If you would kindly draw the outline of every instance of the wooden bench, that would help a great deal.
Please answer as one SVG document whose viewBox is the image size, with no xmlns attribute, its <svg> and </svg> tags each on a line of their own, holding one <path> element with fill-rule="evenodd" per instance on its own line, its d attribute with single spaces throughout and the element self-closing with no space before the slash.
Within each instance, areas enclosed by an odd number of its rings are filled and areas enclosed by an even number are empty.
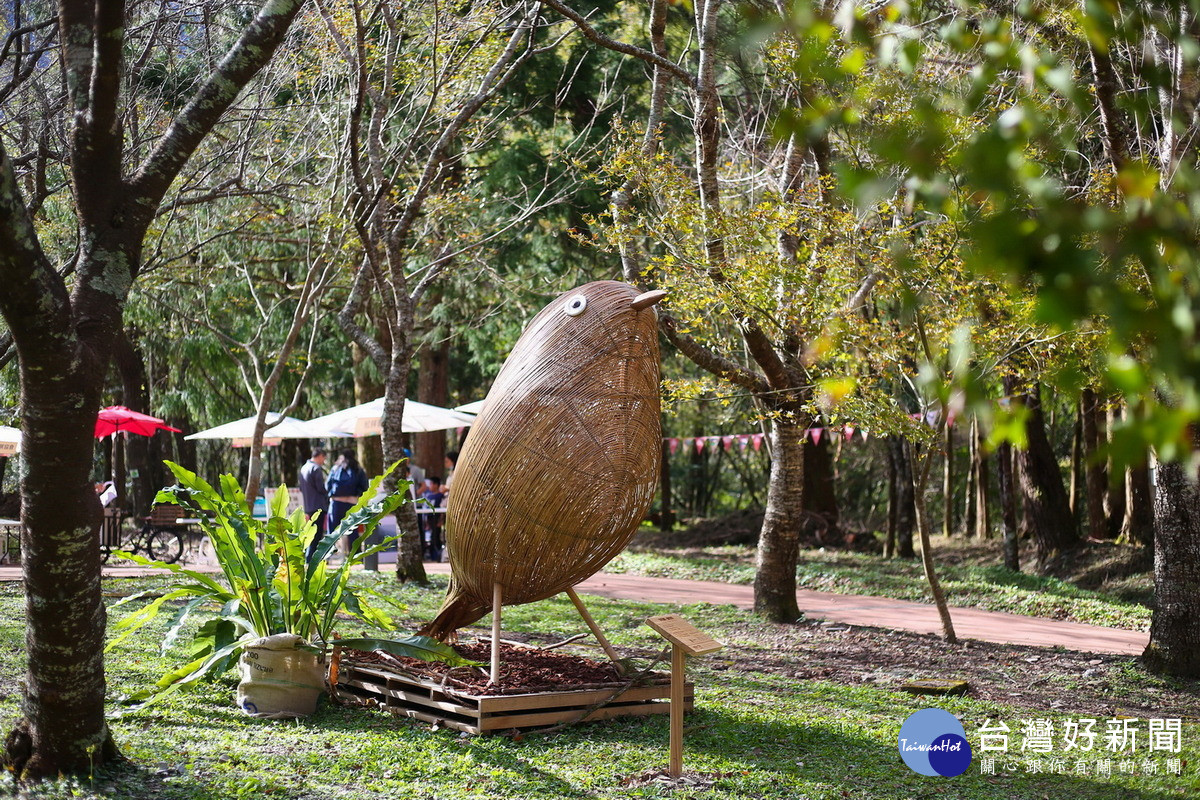
<svg viewBox="0 0 1200 800">
<path fill-rule="evenodd" d="M 152 508 L 149 516 L 144 519 L 150 527 L 174 530 L 183 527 L 189 527 L 188 525 L 179 523 L 179 519 L 189 516 L 179 504 L 156 504 Z"/>
</svg>

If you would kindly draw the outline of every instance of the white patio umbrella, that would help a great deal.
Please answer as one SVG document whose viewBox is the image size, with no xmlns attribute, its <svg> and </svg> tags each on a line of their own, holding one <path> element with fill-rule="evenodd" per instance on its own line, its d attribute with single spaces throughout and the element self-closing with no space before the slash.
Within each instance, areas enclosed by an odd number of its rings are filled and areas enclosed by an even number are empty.
<svg viewBox="0 0 1200 800">
<path fill-rule="evenodd" d="M 336 436 L 359 437 L 380 434 L 384 401 L 382 397 L 369 402 L 321 416 L 308 421 L 308 425 L 327 432 L 323 435 Z M 436 431 L 473 425 L 474 417 L 454 410 L 410 400 L 405 400 L 402 424 L 402 432 L 419 432 Z"/>
<path fill-rule="evenodd" d="M 20 453 L 21 447 L 21 433 L 19 429 L 8 426 L 0 426 L 0 457 L 11 456 Z"/>
<path fill-rule="evenodd" d="M 292 417 L 284 417 L 277 425 L 267 428 L 264 435 L 264 445 L 273 444 L 284 438 L 318 438 L 329 434 L 310 425 L 306 422 Z M 256 414 L 238 420 L 191 434 L 183 438 L 190 440 L 203 439 L 235 439 L 235 447 L 238 440 L 248 440 L 253 436 Z M 266 419 L 269 424 L 280 418 L 278 412 L 268 412 Z"/>
<path fill-rule="evenodd" d="M 474 415 L 477 415 L 482 412 L 486 399 L 484 399 L 454 407 L 454 410 L 457 411 Z"/>
</svg>

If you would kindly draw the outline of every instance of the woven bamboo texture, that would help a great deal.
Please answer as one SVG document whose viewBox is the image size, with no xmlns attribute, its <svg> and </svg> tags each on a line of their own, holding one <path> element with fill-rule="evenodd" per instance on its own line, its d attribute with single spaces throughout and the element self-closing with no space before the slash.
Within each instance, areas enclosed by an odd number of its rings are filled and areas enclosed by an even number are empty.
<svg viewBox="0 0 1200 800">
<path fill-rule="evenodd" d="M 661 448 L 658 339 L 655 310 L 630 306 L 638 291 L 624 282 L 592 282 L 559 297 L 532 319 L 501 370 L 461 452 L 448 502 L 446 537 L 452 569 L 451 587 L 439 615 L 421 632 L 443 639 L 491 611 L 493 583 L 501 583 L 503 606 L 535 602 L 566 590 L 598 571 L 628 544 L 652 501 L 657 486 Z"/>
</svg>

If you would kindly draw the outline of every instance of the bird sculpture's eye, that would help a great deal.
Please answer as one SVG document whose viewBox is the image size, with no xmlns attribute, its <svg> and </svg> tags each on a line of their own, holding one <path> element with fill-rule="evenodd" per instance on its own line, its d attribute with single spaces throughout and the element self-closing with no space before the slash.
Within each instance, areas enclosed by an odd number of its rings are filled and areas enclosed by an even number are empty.
<svg viewBox="0 0 1200 800">
<path fill-rule="evenodd" d="M 570 316 L 577 316 L 583 313 L 587 305 L 586 297 L 581 294 L 577 294 L 568 299 L 564 307 L 565 313 Z"/>
</svg>

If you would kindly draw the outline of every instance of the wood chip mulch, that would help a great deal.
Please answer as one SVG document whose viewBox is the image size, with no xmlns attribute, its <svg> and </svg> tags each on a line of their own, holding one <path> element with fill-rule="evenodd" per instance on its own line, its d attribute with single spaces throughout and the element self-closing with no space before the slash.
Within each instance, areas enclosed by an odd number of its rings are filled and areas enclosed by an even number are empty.
<svg viewBox="0 0 1200 800">
<path fill-rule="evenodd" d="M 399 668 L 406 672 L 439 682 L 447 678 L 447 684 L 456 691 L 474 695 L 518 694 L 551 691 L 563 691 L 616 686 L 624 681 L 615 665 L 571 654 L 519 646 L 504 642 L 500 643 L 501 678 L 498 684 L 490 684 L 486 668 L 491 656 L 491 642 L 479 641 L 455 645 L 454 649 L 465 658 L 484 663 L 485 667 L 451 667 L 441 662 L 428 662 L 406 657 L 395 657 L 377 652 L 347 651 L 343 658 L 354 663 L 392 669 Z"/>
</svg>

